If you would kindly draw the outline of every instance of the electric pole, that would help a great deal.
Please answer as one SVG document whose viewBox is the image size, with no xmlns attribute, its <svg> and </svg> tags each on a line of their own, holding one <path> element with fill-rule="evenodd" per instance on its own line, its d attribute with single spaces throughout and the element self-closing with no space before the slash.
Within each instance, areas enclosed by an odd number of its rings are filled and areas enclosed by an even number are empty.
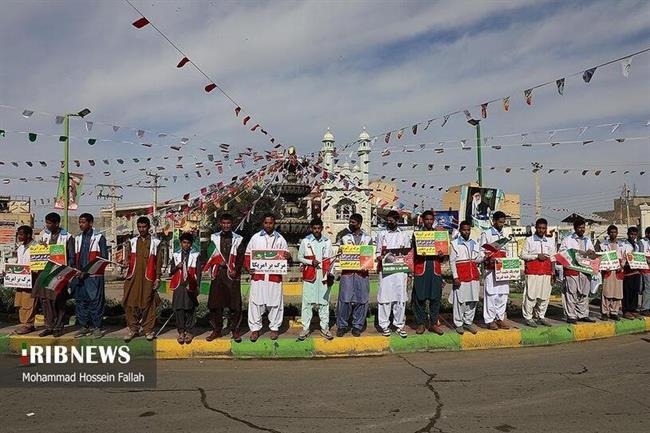
<svg viewBox="0 0 650 433">
<path fill-rule="evenodd" d="M 153 191 L 153 212 L 152 225 L 154 229 L 154 233 L 157 233 L 157 228 L 158 218 L 157 214 L 158 206 L 157 208 L 158 194 L 158 189 L 166 187 L 163 185 L 159 185 L 159 181 L 160 175 L 156 173 L 151 173 L 147 172 L 146 176 L 153 178 L 153 185 L 140 186 L 143 188 L 152 189 Z"/>
<path fill-rule="evenodd" d="M 98 193 L 98 198 L 109 199 L 111 200 L 111 233 L 109 241 L 111 254 L 110 259 L 111 261 L 116 262 L 117 248 L 118 250 L 117 239 L 117 232 L 116 209 L 117 200 L 121 200 L 124 196 L 116 194 L 118 187 L 121 191 L 122 187 L 115 185 L 115 180 L 111 185 L 105 184 L 99 184 L 98 187 L 106 188 L 110 188 L 110 194 L 103 194 L 103 190 Z M 115 267 L 111 265 L 115 271 Z"/>
<path fill-rule="evenodd" d="M 542 164 L 536 162 L 532 162 L 535 184 L 535 213 L 537 219 L 541 218 L 541 169 L 543 168 Z"/>
<path fill-rule="evenodd" d="M 630 192 L 629 188 L 625 182 L 624 187 L 624 194 L 626 209 L 626 213 L 627 219 L 626 217 L 627 222 L 627 226 L 630 227 L 630 209 L 629 204 Z"/>
</svg>

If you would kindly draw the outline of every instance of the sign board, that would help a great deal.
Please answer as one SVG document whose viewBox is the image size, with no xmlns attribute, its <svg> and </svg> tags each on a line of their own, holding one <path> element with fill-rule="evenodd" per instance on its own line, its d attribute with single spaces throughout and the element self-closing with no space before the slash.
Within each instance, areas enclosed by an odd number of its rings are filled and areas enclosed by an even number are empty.
<svg viewBox="0 0 650 433">
<path fill-rule="evenodd" d="M 430 256 L 437 255 L 438 251 L 442 251 L 444 255 L 449 255 L 449 233 L 445 230 L 436 230 L 432 231 L 418 231 L 414 232 L 416 248 L 417 254 L 421 256 Z"/>
<path fill-rule="evenodd" d="M 600 271 L 615 271 L 620 269 L 620 263 L 617 251 L 606 251 L 597 253 L 600 258 Z"/>
<path fill-rule="evenodd" d="M 31 270 L 29 265 L 20 265 L 14 264 L 10 265 L 8 263 L 5 267 L 4 287 L 25 288 L 32 289 L 32 277 Z"/>
<path fill-rule="evenodd" d="M 50 250 L 48 245 L 39 245 L 34 245 L 29 248 L 30 256 L 30 267 L 33 272 L 42 271 L 45 267 L 49 260 L 50 254 Z"/>
<path fill-rule="evenodd" d="M 381 271 L 383 276 L 391 275 L 397 273 L 411 273 L 411 269 L 413 265 L 409 266 L 409 260 L 413 261 L 413 255 L 407 256 L 410 250 L 408 247 L 407 249 L 387 250 L 382 260 L 382 266 Z"/>
<path fill-rule="evenodd" d="M 506 281 L 517 280 L 521 279 L 521 274 L 523 266 L 522 260 L 518 258 L 498 258 L 495 262 L 495 275 L 496 281 Z"/>
<path fill-rule="evenodd" d="M 340 269 L 345 270 L 359 271 L 360 270 L 371 271 L 375 270 L 375 252 L 376 250 L 374 245 L 351 245 L 341 245 L 339 253 L 340 253 L 339 261 Z"/>
<path fill-rule="evenodd" d="M 627 259 L 630 269 L 634 269 L 643 270 L 649 269 L 645 253 L 641 252 L 632 252 L 627 254 Z"/>
<path fill-rule="evenodd" d="M 288 268 L 288 264 L 284 254 L 284 250 L 253 250 L 251 256 L 251 269 L 253 273 L 264 274 L 280 274 L 282 275 L 287 274 Z"/>
<path fill-rule="evenodd" d="M 66 244 L 58 244 L 54 245 L 49 245 L 49 259 L 57 264 L 66 265 L 67 263 L 66 248 Z"/>
</svg>

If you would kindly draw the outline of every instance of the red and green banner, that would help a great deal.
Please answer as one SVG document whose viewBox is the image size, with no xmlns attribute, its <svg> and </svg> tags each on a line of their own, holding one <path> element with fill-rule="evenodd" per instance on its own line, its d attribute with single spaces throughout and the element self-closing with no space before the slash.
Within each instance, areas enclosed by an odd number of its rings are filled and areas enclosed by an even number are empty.
<svg viewBox="0 0 650 433">
<path fill-rule="evenodd" d="M 586 256 L 585 252 L 574 249 L 569 249 L 555 255 L 556 262 L 566 268 L 590 275 L 596 274 L 600 272 L 600 258 L 592 259 Z"/>
<path fill-rule="evenodd" d="M 36 284 L 40 287 L 60 293 L 79 272 L 79 271 L 68 266 L 58 264 L 49 260 L 45 268 L 38 278 Z"/>
</svg>

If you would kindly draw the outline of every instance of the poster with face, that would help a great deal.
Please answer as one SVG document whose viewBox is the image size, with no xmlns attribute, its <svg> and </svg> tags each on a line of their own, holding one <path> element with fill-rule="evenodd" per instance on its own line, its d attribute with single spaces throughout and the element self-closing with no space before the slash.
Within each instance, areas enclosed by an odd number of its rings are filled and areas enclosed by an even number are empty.
<svg viewBox="0 0 650 433">
<path fill-rule="evenodd" d="M 491 225 L 490 221 L 493 213 L 498 210 L 500 205 L 504 198 L 504 194 L 502 190 L 493 188 L 484 188 L 469 186 L 464 186 L 461 188 L 459 212 L 459 220 L 469 220 L 474 227 L 483 230 L 488 229 Z"/>
<path fill-rule="evenodd" d="M 441 227 L 446 229 L 449 231 L 458 229 L 459 221 L 459 211 L 434 211 L 435 227 Z"/>
</svg>

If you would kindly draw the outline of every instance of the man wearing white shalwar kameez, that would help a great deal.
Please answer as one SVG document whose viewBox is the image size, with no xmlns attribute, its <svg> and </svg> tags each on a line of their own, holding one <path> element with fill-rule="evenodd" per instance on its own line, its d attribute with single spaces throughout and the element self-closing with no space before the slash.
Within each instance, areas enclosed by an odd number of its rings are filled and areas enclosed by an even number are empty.
<svg viewBox="0 0 650 433">
<path fill-rule="evenodd" d="M 552 288 L 552 280 L 556 250 L 554 240 L 546 236 L 547 230 L 547 223 L 546 219 L 541 218 L 536 221 L 534 234 L 526 239 L 520 258 L 525 261 L 526 285 L 524 291 L 522 303 L 522 314 L 528 326 L 535 328 L 538 323 L 545 326 L 551 326 L 551 322 L 546 321 L 545 316 Z"/>
<path fill-rule="evenodd" d="M 505 213 L 498 211 L 493 214 L 493 226 L 489 229 L 482 232 L 480 237 L 479 244 L 483 248 L 485 268 L 484 288 L 483 311 L 484 321 L 490 330 L 507 329 L 511 328 L 505 322 L 506 310 L 509 292 L 509 281 L 496 281 L 495 266 L 495 259 L 507 257 L 506 251 L 500 250 L 492 253 L 489 251 L 485 250 L 484 246 L 505 238 L 502 231 L 505 224 Z"/>
<path fill-rule="evenodd" d="M 448 298 L 453 308 L 453 320 L 457 332 L 462 335 L 465 329 L 474 334 L 478 331 L 473 323 L 476 307 L 479 299 L 480 279 L 480 272 L 477 265 L 482 262 L 484 257 L 478 243 L 470 238 L 471 228 L 471 223 L 467 221 L 462 221 L 459 227 L 459 236 L 450 243 L 450 264 L 453 280 L 453 286 Z"/>
<path fill-rule="evenodd" d="M 610 225 L 607 230 L 608 238 L 601 242 L 599 246 L 601 252 L 612 251 L 616 251 L 620 265 L 618 269 L 614 270 L 601 271 L 602 280 L 601 303 L 601 320 L 605 321 L 610 318 L 616 321 L 620 320 L 618 313 L 622 306 L 624 273 L 623 266 L 625 262 L 625 252 L 623 242 L 617 240 L 618 234 L 618 228 L 614 225 Z"/>
<path fill-rule="evenodd" d="M 248 323 L 251 334 L 250 338 L 254 343 L 259 337 L 259 332 L 262 327 L 262 315 L 268 310 L 269 326 L 271 332 L 270 336 L 274 341 L 278 337 L 283 318 L 283 308 L 282 275 L 254 273 L 250 266 L 252 252 L 256 250 L 278 250 L 283 251 L 287 259 L 290 259 L 287 243 L 283 236 L 275 231 L 275 218 L 271 213 L 264 216 L 264 229 L 253 236 L 247 246 L 245 254 L 245 265 L 251 272 L 248 312 Z"/>
<path fill-rule="evenodd" d="M 407 285 L 407 273 L 402 272 L 386 275 L 379 272 L 379 285 L 377 297 L 378 307 L 378 322 L 384 336 L 390 336 L 390 315 L 392 309 L 393 315 L 393 324 L 396 328 L 396 333 L 405 339 L 408 335 L 404 329 L 405 323 L 405 311 L 408 300 Z M 376 241 L 377 249 L 377 256 L 380 262 L 386 254 L 393 250 L 411 249 L 411 238 L 396 225 L 400 215 L 395 211 L 390 211 L 387 216 L 387 229 L 378 233 Z"/>
</svg>

